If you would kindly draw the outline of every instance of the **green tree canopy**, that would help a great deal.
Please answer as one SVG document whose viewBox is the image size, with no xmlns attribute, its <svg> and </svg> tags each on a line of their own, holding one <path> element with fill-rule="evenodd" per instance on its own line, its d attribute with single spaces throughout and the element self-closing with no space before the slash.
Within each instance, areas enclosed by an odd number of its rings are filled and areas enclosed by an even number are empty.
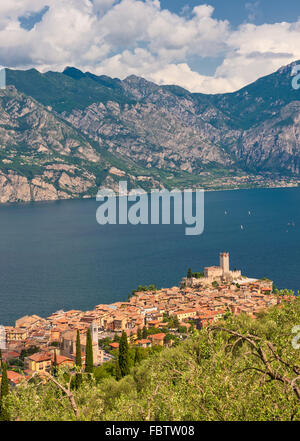
<svg viewBox="0 0 300 441">
<path fill-rule="evenodd" d="M 9 414 L 7 410 L 7 408 L 4 401 L 5 399 L 9 394 L 9 386 L 7 372 L 7 365 L 4 361 L 2 364 L 2 376 L 1 380 L 0 399 L 0 420 L 3 421 L 8 421 L 9 419 Z"/>
<path fill-rule="evenodd" d="M 148 332 L 146 326 L 144 326 L 142 332 L 142 337 L 143 339 L 147 339 L 148 335 Z"/>
<path fill-rule="evenodd" d="M 98 383 L 92 376 L 88 382 L 87 375 L 83 377 L 83 383 L 80 389 L 68 392 L 69 375 L 66 367 L 59 369 L 58 376 L 54 379 L 62 385 L 63 389 L 47 377 L 41 384 L 40 380 L 21 383 L 17 388 L 13 388 L 4 399 L 10 419 L 23 421 L 72 420 L 138 421 L 146 419 L 153 421 L 300 421 L 300 378 L 300 351 L 298 346 L 300 339 L 298 328 L 300 321 L 300 297 L 293 300 L 282 300 L 280 307 L 275 306 L 259 313 L 255 319 L 246 314 L 232 315 L 188 336 L 187 340 L 181 341 L 169 348 L 155 347 L 145 351 L 153 354 L 134 366 L 129 374 L 116 381 L 116 364 L 119 359 L 107 363 L 107 368 L 99 368 L 100 377 Z M 112 377 L 105 376 L 112 371 Z"/>
<path fill-rule="evenodd" d="M 139 328 L 138 327 L 137 336 L 138 340 L 141 340 L 143 337 L 142 330 Z"/>
<path fill-rule="evenodd" d="M 116 357 L 115 366 L 115 377 L 117 381 L 121 380 L 122 376 L 122 375 L 119 363 L 119 357 Z"/>
<path fill-rule="evenodd" d="M 135 366 L 139 364 L 140 364 L 141 360 L 142 362 L 143 357 L 142 352 L 140 347 L 136 347 L 135 350 L 134 364 Z"/>
<path fill-rule="evenodd" d="M 123 330 L 120 342 L 119 351 L 119 365 L 122 377 L 128 375 L 130 370 L 129 365 L 129 347 L 126 334 Z"/>
<path fill-rule="evenodd" d="M 94 366 L 93 357 L 93 353 L 92 340 L 90 328 L 88 328 L 86 336 L 86 345 L 85 364 L 85 372 L 92 373 L 93 373 Z"/>
</svg>

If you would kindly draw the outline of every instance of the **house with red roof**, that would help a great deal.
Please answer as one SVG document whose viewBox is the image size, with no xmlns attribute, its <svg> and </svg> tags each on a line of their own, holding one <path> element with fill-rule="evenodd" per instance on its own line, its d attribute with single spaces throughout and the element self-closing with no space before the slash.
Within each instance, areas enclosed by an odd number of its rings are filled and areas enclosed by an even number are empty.
<svg viewBox="0 0 300 441">
<path fill-rule="evenodd" d="M 149 339 L 151 340 L 153 345 L 165 346 L 164 345 L 164 339 L 166 335 L 165 333 L 157 333 L 159 334 L 148 335 Z"/>
<path fill-rule="evenodd" d="M 150 347 L 152 346 L 151 341 L 152 340 L 146 339 L 139 339 L 141 340 L 137 340 L 136 343 L 137 346 L 145 348 Z"/>
</svg>

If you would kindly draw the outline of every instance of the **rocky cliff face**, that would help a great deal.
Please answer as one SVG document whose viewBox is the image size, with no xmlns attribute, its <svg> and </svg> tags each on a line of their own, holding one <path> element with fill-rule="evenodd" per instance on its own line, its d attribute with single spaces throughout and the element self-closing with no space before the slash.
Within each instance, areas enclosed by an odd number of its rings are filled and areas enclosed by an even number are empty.
<svg viewBox="0 0 300 441">
<path fill-rule="evenodd" d="M 211 189 L 219 176 L 228 176 L 232 182 L 240 176 L 258 173 L 262 176 L 279 175 L 298 177 L 300 168 L 300 92 L 291 87 L 291 66 L 287 66 L 267 77 L 263 78 L 235 93 L 214 95 L 192 94 L 178 86 L 159 86 L 136 76 L 130 76 L 123 81 L 81 72 L 73 68 L 67 68 L 64 73 L 52 73 L 41 74 L 36 71 L 7 71 L 8 87 L 0 92 L 0 202 L 10 202 L 94 196 L 99 187 L 108 186 L 116 188 L 119 178 L 126 179 L 131 186 L 149 189 L 154 186 L 165 186 L 200 185 Z"/>
<path fill-rule="evenodd" d="M 148 100 L 133 106 L 125 105 L 123 109 L 116 103 L 111 102 L 94 104 L 83 110 L 75 110 L 69 115 L 63 115 L 72 125 L 88 134 L 101 145 L 106 146 L 111 153 L 128 157 L 146 168 L 155 167 L 161 169 L 168 168 L 176 170 L 185 170 L 189 172 L 194 172 L 203 169 L 203 165 L 214 162 L 221 164 L 230 165 L 233 161 L 229 153 L 220 147 L 221 133 L 197 115 L 192 102 L 176 100 L 168 103 L 168 96 L 157 103 Z"/>
<path fill-rule="evenodd" d="M 101 145 L 106 145 L 110 152 L 129 157 L 146 167 L 155 167 L 162 169 L 184 170 L 195 174 L 207 169 L 207 165 L 214 164 L 229 167 L 236 166 L 241 169 L 266 171 L 299 174 L 300 145 L 299 140 L 299 118 L 300 92 L 294 90 L 291 85 L 291 65 L 268 77 L 264 78 L 236 93 L 212 96 L 197 94 L 191 94 L 184 90 L 176 87 L 161 87 L 134 76 L 126 78 L 122 83 L 124 93 L 137 101 L 133 104 L 121 106 L 116 102 L 94 103 L 83 109 L 74 109 L 70 113 L 64 112 L 63 117 L 73 125 L 91 136 Z"/>
<path fill-rule="evenodd" d="M 0 203 L 51 200 L 74 198 L 81 198 L 95 196 L 99 188 L 106 187 L 117 189 L 119 178 L 125 179 L 133 186 L 140 186 L 139 182 L 143 183 L 143 177 L 137 173 L 131 174 L 127 171 L 133 166 L 126 165 L 125 161 L 121 161 L 121 168 L 113 167 L 112 162 L 116 161 L 115 157 L 110 157 L 108 152 L 103 151 L 103 156 L 98 142 L 91 144 L 92 140 L 74 126 L 68 123 L 48 106 L 44 106 L 33 98 L 21 93 L 13 86 L 8 86 L 6 90 L 0 90 Z M 152 179 L 153 185 L 160 186 L 160 182 Z M 125 170 L 121 169 L 124 164 Z"/>
<path fill-rule="evenodd" d="M 0 183 L 0 202 L 11 202 L 37 200 L 49 200 L 79 196 L 86 193 L 95 181 L 95 176 L 88 174 L 83 170 L 70 163 L 70 155 L 77 163 L 97 163 L 101 161 L 101 156 L 77 131 L 55 116 L 42 105 L 38 103 L 33 99 L 17 91 L 12 85 L 5 90 L 0 90 L 0 154 L 1 160 Z"/>
<path fill-rule="evenodd" d="M 278 170 L 282 172 L 290 171 L 292 173 L 299 175 L 300 157 L 300 101 L 298 102 L 293 102 L 285 106 L 272 118 L 242 133 L 240 146 L 233 146 L 233 150 L 237 158 L 238 158 L 250 166 L 262 167 L 267 170 Z"/>
</svg>

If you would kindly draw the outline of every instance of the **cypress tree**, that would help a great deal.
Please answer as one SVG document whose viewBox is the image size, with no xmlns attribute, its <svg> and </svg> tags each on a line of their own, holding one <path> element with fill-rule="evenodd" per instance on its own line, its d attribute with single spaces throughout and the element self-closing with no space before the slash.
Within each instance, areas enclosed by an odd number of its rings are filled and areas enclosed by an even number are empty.
<svg viewBox="0 0 300 441">
<path fill-rule="evenodd" d="M 1 384 L 0 403 L 0 420 L 3 421 L 8 421 L 9 419 L 9 415 L 4 405 L 3 400 L 9 393 L 9 388 L 7 372 L 7 367 L 6 363 L 2 363 L 2 377 Z"/>
<path fill-rule="evenodd" d="M 192 278 L 192 273 L 191 268 L 188 268 L 187 274 L 187 278 Z"/>
<path fill-rule="evenodd" d="M 137 336 L 138 340 L 141 340 L 143 336 L 142 335 L 142 330 L 139 328 L 138 327 Z"/>
<path fill-rule="evenodd" d="M 194 323 L 191 323 L 190 332 L 192 334 L 196 333 L 195 332 L 195 328 Z"/>
<path fill-rule="evenodd" d="M 143 357 L 142 356 L 141 350 L 140 347 L 136 347 L 135 352 L 134 364 L 135 366 L 141 362 Z"/>
<path fill-rule="evenodd" d="M 142 337 L 143 339 L 147 339 L 148 333 L 147 334 L 147 329 L 144 325 L 142 332 Z"/>
<path fill-rule="evenodd" d="M 119 363 L 119 359 L 117 356 L 116 360 L 115 369 L 115 376 L 117 381 L 119 381 L 122 377 L 122 376 Z"/>
<path fill-rule="evenodd" d="M 179 326 L 179 321 L 177 316 L 173 316 L 173 326 L 176 328 L 180 327 Z"/>
<path fill-rule="evenodd" d="M 53 367 L 52 370 L 53 376 L 57 376 L 57 357 L 56 350 L 55 348 L 54 355 Z"/>
<path fill-rule="evenodd" d="M 78 369 L 81 370 L 82 366 L 81 347 L 80 336 L 79 330 L 77 330 L 76 345 L 76 359 L 75 364 Z M 76 373 L 75 380 L 75 386 L 77 390 L 79 388 L 81 383 L 82 383 L 82 376 L 80 373 Z"/>
<path fill-rule="evenodd" d="M 85 372 L 92 373 L 93 373 L 93 355 L 92 340 L 91 333 L 90 329 L 87 330 L 86 343 L 86 348 L 85 367 Z"/>
<path fill-rule="evenodd" d="M 0 367 L 2 364 L 2 350 L 0 347 Z"/>
<path fill-rule="evenodd" d="M 126 334 L 123 330 L 120 342 L 119 351 L 119 365 L 121 373 L 122 378 L 123 377 L 129 374 L 130 369 L 129 368 L 129 348 Z"/>
</svg>

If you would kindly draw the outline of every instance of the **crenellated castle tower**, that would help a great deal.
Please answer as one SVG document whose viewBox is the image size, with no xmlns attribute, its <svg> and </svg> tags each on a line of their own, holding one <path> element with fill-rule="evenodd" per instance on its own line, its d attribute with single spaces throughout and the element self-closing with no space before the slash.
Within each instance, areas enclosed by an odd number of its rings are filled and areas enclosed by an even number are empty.
<svg viewBox="0 0 300 441">
<path fill-rule="evenodd" d="M 220 267 L 222 271 L 222 275 L 228 274 L 230 272 L 229 265 L 229 253 L 227 252 L 221 252 L 220 255 Z"/>
</svg>

